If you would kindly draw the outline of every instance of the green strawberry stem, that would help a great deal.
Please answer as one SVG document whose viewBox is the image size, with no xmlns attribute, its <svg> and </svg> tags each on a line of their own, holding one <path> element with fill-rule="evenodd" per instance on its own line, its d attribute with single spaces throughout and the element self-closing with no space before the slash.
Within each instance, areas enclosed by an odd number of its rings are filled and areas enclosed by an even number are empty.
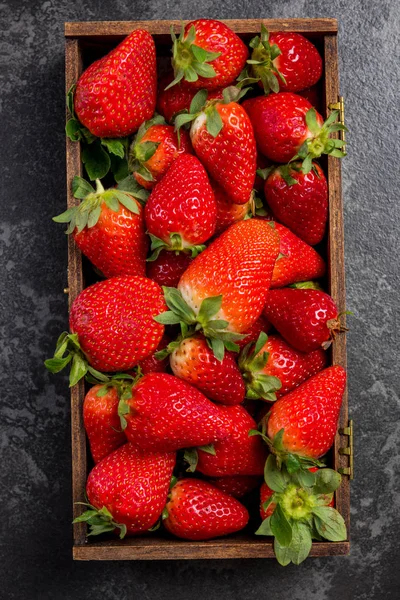
<svg viewBox="0 0 400 600">
<path fill-rule="evenodd" d="M 132 387 L 140 380 L 143 375 L 140 367 L 135 367 L 136 374 L 135 376 L 125 373 L 117 373 L 109 377 L 104 376 L 104 380 L 100 380 L 89 373 L 86 375 L 86 379 L 89 383 L 96 384 L 102 384 L 102 387 L 98 390 L 97 395 L 99 398 L 105 396 L 110 388 L 116 389 L 119 400 L 118 409 L 118 416 L 120 417 L 121 429 L 124 430 L 127 426 L 127 422 L 125 416 L 130 413 L 130 408 L 128 402 L 132 397 Z"/>
<path fill-rule="evenodd" d="M 177 254 L 180 252 L 190 253 L 193 259 L 207 247 L 203 244 L 195 245 L 187 245 L 183 242 L 182 237 L 179 233 L 169 233 L 170 243 L 166 242 L 150 233 L 151 245 L 152 254 L 147 259 L 148 263 L 156 260 L 162 250 L 173 251 Z"/>
<path fill-rule="evenodd" d="M 123 539 L 127 532 L 126 525 L 115 522 L 112 515 L 104 505 L 101 509 L 96 509 L 93 505 L 84 503 L 78 503 L 83 504 L 90 508 L 73 520 L 73 524 L 83 522 L 89 525 L 90 530 L 86 537 L 115 531 L 116 528 L 120 530 L 119 538 Z"/>
<path fill-rule="evenodd" d="M 268 362 L 269 352 L 260 352 L 268 339 L 267 333 L 261 332 L 256 342 L 247 344 L 243 349 L 239 358 L 239 367 L 246 385 L 246 397 L 252 399 L 261 399 L 272 402 L 276 400 L 276 391 L 282 387 L 280 379 L 266 374 L 262 372 Z"/>
<path fill-rule="evenodd" d="M 239 76 L 239 82 L 241 86 L 261 81 L 266 95 L 272 92 L 276 93 L 279 92 L 279 83 L 278 78 L 285 84 L 286 80 L 274 64 L 274 60 L 282 53 L 276 44 L 270 44 L 269 39 L 269 33 L 263 24 L 261 27 L 261 35 L 253 38 L 249 44 L 253 51 L 251 57 L 246 63 L 251 67 L 246 67 Z"/>
</svg>

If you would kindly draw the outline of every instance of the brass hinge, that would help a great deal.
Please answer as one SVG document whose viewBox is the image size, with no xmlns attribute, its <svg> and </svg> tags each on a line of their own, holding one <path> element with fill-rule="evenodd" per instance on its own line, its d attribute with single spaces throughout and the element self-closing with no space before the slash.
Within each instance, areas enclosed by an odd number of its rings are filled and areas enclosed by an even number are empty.
<svg viewBox="0 0 400 600">
<path fill-rule="evenodd" d="M 340 96 L 338 102 L 329 104 L 329 109 L 332 110 L 339 110 L 339 120 L 342 125 L 345 125 L 345 108 L 344 97 Z M 344 142 L 342 149 L 345 154 L 346 150 L 346 132 L 343 130 L 339 132 L 340 139 Z"/>
<path fill-rule="evenodd" d="M 348 446 L 339 449 L 340 454 L 349 456 L 349 467 L 340 468 L 338 469 L 339 473 L 349 476 L 350 480 L 353 480 L 354 476 L 354 463 L 353 440 L 353 420 L 349 420 L 348 427 L 342 428 L 344 429 L 339 429 L 339 434 L 348 436 Z"/>
</svg>

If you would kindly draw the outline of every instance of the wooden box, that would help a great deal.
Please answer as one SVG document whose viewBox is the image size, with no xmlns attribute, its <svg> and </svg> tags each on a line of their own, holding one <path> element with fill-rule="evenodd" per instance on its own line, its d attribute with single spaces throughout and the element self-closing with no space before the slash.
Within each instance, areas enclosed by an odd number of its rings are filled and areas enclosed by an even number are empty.
<svg viewBox="0 0 400 600">
<path fill-rule="evenodd" d="M 98 560 L 267 558 L 274 557 L 272 542 L 269 538 L 259 537 L 246 533 L 204 542 L 182 541 L 156 533 L 144 537 L 98 541 L 92 538 L 86 539 L 86 524 L 74 524 L 74 536 L 73 557 L 77 560 Z M 170 52 L 170 27 L 180 30 L 181 23 L 177 21 L 134 21 L 130 22 L 73 22 L 65 24 L 66 48 L 66 90 L 76 81 L 83 69 L 94 58 L 106 53 L 134 29 L 139 28 L 148 30 L 154 37 L 159 56 L 168 56 Z M 337 33 L 337 21 L 333 19 L 278 19 L 274 20 L 229 20 L 225 22 L 246 41 L 258 33 L 262 22 L 269 31 L 292 31 L 302 33 L 316 44 L 323 57 L 325 69 L 322 82 L 323 114 L 325 118 L 329 106 L 339 103 Z M 341 167 L 339 159 L 327 157 L 324 166 L 329 186 L 329 225 L 326 239 L 326 255 L 328 263 L 328 289 L 341 311 L 345 310 L 345 290 L 341 177 Z M 87 448 L 82 416 L 82 405 L 84 397 L 84 385 L 82 381 L 71 390 L 73 492 L 73 505 L 74 517 L 81 513 L 81 507 L 75 503 L 84 500 L 85 488 L 88 467 Z M 347 393 L 345 394 L 338 429 L 332 454 L 332 467 L 344 473 L 342 484 L 336 494 L 336 507 L 343 516 L 349 531 L 349 488 L 350 460 Z M 68 253 L 69 262 L 68 273 L 69 299 L 70 305 L 84 287 L 84 278 L 81 255 L 70 235 Z M 67 139 L 67 182 L 69 207 L 77 203 L 71 192 L 71 182 L 74 175 L 81 175 L 80 145 Z M 314 542 L 310 556 L 348 555 L 350 544 L 348 540 L 343 542 Z M 331 351 L 331 363 L 346 367 L 346 341 L 343 333 L 336 340 Z"/>
</svg>

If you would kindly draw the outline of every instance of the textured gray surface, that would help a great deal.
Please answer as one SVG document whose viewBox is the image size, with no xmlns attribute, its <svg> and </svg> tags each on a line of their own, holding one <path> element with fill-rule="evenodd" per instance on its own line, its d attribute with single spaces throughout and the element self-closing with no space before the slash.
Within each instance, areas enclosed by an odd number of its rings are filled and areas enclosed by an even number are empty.
<svg viewBox="0 0 400 600">
<path fill-rule="evenodd" d="M 394 599 L 399 597 L 399 510 L 400 430 L 397 364 L 399 356 L 395 316 L 398 305 L 399 212 L 397 170 L 394 166 L 399 120 L 398 102 L 399 4 L 390 0 L 320 1 L 315 0 L 271 2 L 262 5 L 254 0 L 217 3 L 206 0 L 185 3 L 157 0 L 103 3 L 85 0 L 5 1 L 1 5 L 1 129 L 4 141 L 0 146 L 2 171 L 1 184 L 0 264 L 2 285 L 0 298 L 2 343 L 0 347 L 1 381 L 1 491 L 2 517 L 0 526 L 2 598 L 21 600 L 84 600 L 98 596 L 106 600 L 140 598 L 148 600 L 159 598 L 208 600 L 248 598 L 330 600 Z M 350 153 L 343 164 L 346 238 L 347 304 L 355 313 L 348 338 L 350 412 L 355 421 L 356 476 L 352 486 L 352 549 L 350 557 L 310 559 L 300 567 L 281 568 L 272 561 L 169 562 L 163 563 L 73 563 L 71 559 L 70 454 L 68 393 L 65 380 L 44 374 L 42 360 L 50 354 L 57 334 L 67 321 L 66 303 L 62 290 L 66 283 L 66 245 L 64 237 L 49 218 L 63 209 L 65 199 L 63 22 L 67 20 L 111 20 L 193 18 L 203 16 L 225 18 L 330 16 L 340 18 L 341 89 L 346 98 Z"/>
</svg>

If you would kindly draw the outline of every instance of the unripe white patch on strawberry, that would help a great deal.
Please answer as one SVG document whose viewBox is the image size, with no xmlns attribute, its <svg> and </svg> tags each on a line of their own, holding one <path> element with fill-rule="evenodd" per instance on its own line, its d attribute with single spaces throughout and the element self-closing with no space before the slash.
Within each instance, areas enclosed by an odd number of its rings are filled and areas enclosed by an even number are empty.
<svg viewBox="0 0 400 600">
<path fill-rule="evenodd" d="M 196 138 L 198 134 L 199 130 L 201 130 L 206 123 L 207 117 L 205 113 L 201 112 L 198 117 L 194 120 L 191 126 L 190 132 L 190 136 L 192 143 L 194 140 L 194 138 Z"/>
<path fill-rule="evenodd" d="M 183 298 L 185 301 L 195 313 L 197 315 L 198 315 L 202 301 L 204 300 L 206 296 L 199 296 L 194 293 L 190 285 L 184 284 L 179 283 L 178 288 L 181 293 Z M 213 319 L 222 320 L 228 320 L 225 312 L 221 308 L 214 316 L 213 314 Z M 232 331 L 229 325 L 226 329 L 228 331 Z"/>
</svg>

